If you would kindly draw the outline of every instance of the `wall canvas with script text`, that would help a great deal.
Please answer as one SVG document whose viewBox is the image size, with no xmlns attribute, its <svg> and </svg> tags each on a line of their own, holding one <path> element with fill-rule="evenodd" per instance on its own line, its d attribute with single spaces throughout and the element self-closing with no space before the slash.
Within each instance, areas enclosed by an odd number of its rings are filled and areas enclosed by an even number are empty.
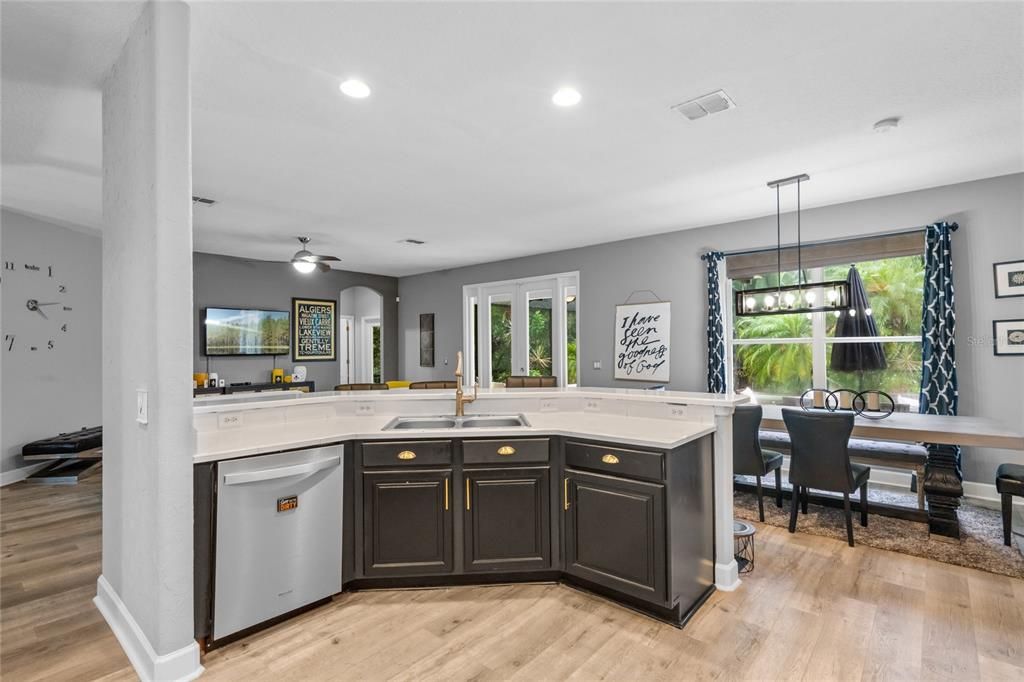
<svg viewBox="0 0 1024 682">
<path fill-rule="evenodd" d="M 669 302 L 616 305 L 615 334 L 615 359 L 614 378 L 619 379 L 658 382 L 668 382 L 670 378 L 670 335 L 671 319 Z"/>
</svg>

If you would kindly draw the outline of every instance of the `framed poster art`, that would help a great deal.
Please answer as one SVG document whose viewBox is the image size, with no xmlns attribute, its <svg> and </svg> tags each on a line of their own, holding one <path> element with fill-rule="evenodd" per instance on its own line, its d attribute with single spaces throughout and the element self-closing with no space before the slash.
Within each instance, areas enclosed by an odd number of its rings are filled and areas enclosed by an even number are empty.
<svg viewBox="0 0 1024 682">
<path fill-rule="evenodd" d="M 1019 297 L 1024 296 L 1024 260 L 993 263 L 995 294 L 996 298 Z"/>
<path fill-rule="evenodd" d="M 419 319 L 419 341 L 420 363 L 421 367 L 435 367 L 434 336 L 434 321 L 435 315 L 431 313 L 429 314 L 420 314 Z"/>
<path fill-rule="evenodd" d="M 670 331 L 671 319 L 669 302 L 617 305 L 615 315 L 615 359 L 614 378 L 618 379 L 657 382 L 668 382 L 670 378 Z"/>
<path fill-rule="evenodd" d="M 323 361 L 336 361 L 336 300 L 292 298 L 292 360 L 296 362 Z"/>
<path fill-rule="evenodd" d="M 1009 320 L 993 320 L 994 354 L 998 356 L 1013 356 L 1024 357 L 1024 319 L 1013 319 Z"/>
</svg>

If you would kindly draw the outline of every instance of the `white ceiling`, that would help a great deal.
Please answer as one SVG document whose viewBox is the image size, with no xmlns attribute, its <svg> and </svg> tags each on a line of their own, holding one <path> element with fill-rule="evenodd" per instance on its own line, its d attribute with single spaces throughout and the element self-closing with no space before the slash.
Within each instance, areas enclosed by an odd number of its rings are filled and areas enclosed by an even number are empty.
<svg viewBox="0 0 1024 682">
<path fill-rule="evenodd" d="M 193 193 L 217 199 L 217 206 L 195 209 L 196 249 L 263 259 L 286 259 L 297 247 L 294 235 L 313 236 L 312 251 L 340 255 L 343 269 L 402 275 L 757 216 L 775 211 L 767 180 L 806 171 L 805 208 L 1024 171 L 1024 3 L 437 3 L 405 4 L 193 2 Z M 91 2 L 54 11 L 55 3 L 3 3 L 3 205 L 64 223 L 101 228 L 99 99 L 96 89 L 139 9 L 137 4 Z M 669 110 L 671 104 L 724 88 L 739 108 L 692 122 Z M 578 87 L 584 99 L 575 109 L 556 109 L 549 97 L 563 83 Z M 342 97 L 336 85 L 357 75 L 374 89 L 366 101 Z M 872 134 L 872 123 L 887 116 L 903 116 L 901 129 L 886 135 Z M 406 237 L 427 240 L 423 247 L 396 244 Z"/>
</svg>

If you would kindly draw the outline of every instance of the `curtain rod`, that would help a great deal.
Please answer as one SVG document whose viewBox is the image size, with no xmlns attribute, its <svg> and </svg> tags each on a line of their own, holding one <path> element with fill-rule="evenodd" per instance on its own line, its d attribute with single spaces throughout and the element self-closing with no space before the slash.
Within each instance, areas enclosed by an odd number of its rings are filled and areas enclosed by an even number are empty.
<svg viewBox="0 0 1024 682">
<path fill-rule="evenodd" d="M 920 227 L 907 228 L 863 235 L 859 237 L 838 238 L 836 239 L 802 243 L 802 246 L 813 246 L 827 244 L 838 244 L 847 243 L 869 238 L 877 238 L 924 232 L 928 226 L 918 226 Z M 728 251 L 723 252 L 726 257 L 730 256 L 747 255 L 776 251 L 777 247 L 764 247 L 753 249 L 744 249 Z M 796 243 L 782 245 L 782 249 L 796 248 Z M 958 227 L 957 223 L 951 223 L 951 231 L 955 231 Z"/>
</svg>

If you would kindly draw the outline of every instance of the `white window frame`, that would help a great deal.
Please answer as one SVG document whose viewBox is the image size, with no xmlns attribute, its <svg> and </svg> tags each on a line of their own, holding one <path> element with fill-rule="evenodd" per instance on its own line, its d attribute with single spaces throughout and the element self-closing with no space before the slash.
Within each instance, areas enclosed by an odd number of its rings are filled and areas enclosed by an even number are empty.
<svg viewBox="0 0 1024 682">
<path fill-rule="evenodd" d="M 552 361 L 551 374 L 557 377 L 560 386 L 565 386 L 567 379 L 567 341 L 565 300 L 569 290 L 578 297 L 580 288 L 578 271 L 467 285 L 463 286 L 463 342 L 465 371 L 464 384 L 470 387 L 476 378 L 471 375 L 473 366 L 477 367 L 481 387 L 488 388 L 492 382 L 490 338 L 490 296 L 507 294 L 511 297 L 513 328 L 512 366 L 514 374 L 527 373 L 529 365 L 528 325 L 518 322 L 527 319 L 529 294 L 550 293 L 552 301 Z M 577 384 L 580 378 L 580 310 L 577 304 L 576 320 L 577 330 Z M 473 304 L 477 305 L 477 327 L 482 339 L 473 339 Z"/>
<path fill-rule="evenodd" d="M 825 389 L 828 385 L 828 368 L 827 347 L 829 343 L 862 343 L 867 342 L 890 343 L 922 343 L 921 335 L 848 337 L 837 338 L 826 336 L 826 316 L 831 313 L 825 311 L 812 313 L 811 337 L 735 339 L 734 316 L 734 298 L 733 280 L 722 278 L 722 300 L 730 301 L 723 315 L 724 329 L 728 329 L 729 339 L 727 346 L 727 393 L 732 394 L 735 389 L 735 375 L 734 350 L 736 346 L 757 345 L 807 344 L 811 346 L 812 360 L 812 388 Z M 811 269 L 812 280 L 820 281 L 822 276 L 822 268 Z"/>
</svg>

